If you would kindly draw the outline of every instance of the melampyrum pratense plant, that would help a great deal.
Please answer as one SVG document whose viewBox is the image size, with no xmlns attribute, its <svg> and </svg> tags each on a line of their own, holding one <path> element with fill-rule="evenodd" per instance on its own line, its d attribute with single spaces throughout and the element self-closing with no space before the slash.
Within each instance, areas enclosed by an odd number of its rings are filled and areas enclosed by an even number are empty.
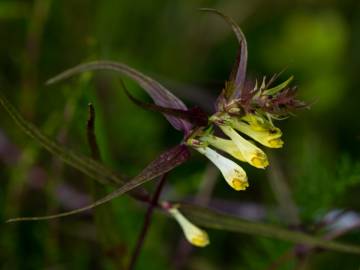
<svg viewBox="0 0 360 270">
<path fill-rule="evenodd" d="M 68 212 L 49 216 L 16 218 L 8 221 L 43 220 L 71 215 L 98 206 L 126 193 L 138 200 L 148 203 L 154 208 L 165 211 L 178 222 L 188 241 L 195 246 L 203 247 L 211 243 L 207 233 L 196 225 L 213 228 L 253 234 L 271 236 L 281 239 L 340 251 L 360 253 L 360 248 L 319 239 L 299 232 L 295 232 L 265 224 L 247 221 L 198 206 L 174 202 L 153 200 L 145 190 L 135 188 L 161 175 L 164 180 L 167 173 L 190 158 L 190 148 L 195 150 L 208 158 L 220 171 L 227 184 L 235 191 L 244 191 L 251 184 L 245 171 L 240 164 L 244 162 L 263 170 L 269 165 L 269 160 L 261 147 L 276 148 L 283 148 L 282 131 L 274 125 L 274 121 L 287 118 L 294 110 L 306 107 L 305 103 L 296 99 L 297 86 L 291 86 L 292 76 L 284 82 L 276 84 L 277 74 L 268 79 L 264 78 L 254 81 L 248 80 L 246 76 L 248 52 L 245 36 L 237 24 L 229 17 L 216 10 L 210 9 L 201 9 L 220 16 L 230 25 L 239 43 L 239 49 L 233 70 L 216 101 L 214 112 L 210 116 L 199 107 L 189 108 L 177 97 L 155 80 L 124 64 L 110 61 L 97 61 L 79 65 L 66 71 L 51 79 L 46 83 L 51 84 L 86 71 L 103 69 L 116 71 L 133 79 L 150 95 L 154 103 L 145 103 L 136 99 L 124 88 L 127 95 L 134 103 L 146 109 L 161 112 L 175 129 L 183 133 L 183 138 L 181 142 L 155 159 L 134 178 L 125 179 L 95 160 L 73 152 L 67 149 L 50 139 L 34 126 L 25 120 L 5 98 L 0 96 L 0 102 L 10 115 L 25 132 L 53 154 L 59 157 L 69 165 L 104 184 L 110 184 L 117 188 L 112 193 L 88 206 Z"/>
</svg>

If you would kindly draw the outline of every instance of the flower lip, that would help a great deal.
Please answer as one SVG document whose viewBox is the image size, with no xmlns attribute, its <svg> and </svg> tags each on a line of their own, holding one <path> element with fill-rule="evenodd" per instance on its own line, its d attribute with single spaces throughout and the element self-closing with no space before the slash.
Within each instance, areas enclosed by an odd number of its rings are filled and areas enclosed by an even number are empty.
<svg viewBox="0 0 360 270">
<path fill-rule="evenodd" d="M 276 139 L 272 139 L 268 141 L 270 146 L 273 148 L 281 148 L 284 144 L 283 140 L 282 140 L 279 138 L 274 138 Z"/>
<path fill-rule="evenodd" d="M 250 161 L 253 163 L 251 163 L 254 167 L 259 168 L 264 168 L 268 166 L 269 165 L 268 160 L 262 157 L 255 157 Z"/>
<path fill-rule="evenodd" d="M 196 235 L 192 237 L 190 241 L 194 246 L 200 247 L 204 247 L 210 243 L 208 237 L 206 237 L 203 235 Z"/>
<path fill-rule="evenodd" d="M 249 185 L 250 184 L 246 181 L 241 180 L 243 179 L 234 178 L 232 181 L 232 186 L 235 190 L 239 191 L 241 190 L 245 190 Z"/>
</svg>

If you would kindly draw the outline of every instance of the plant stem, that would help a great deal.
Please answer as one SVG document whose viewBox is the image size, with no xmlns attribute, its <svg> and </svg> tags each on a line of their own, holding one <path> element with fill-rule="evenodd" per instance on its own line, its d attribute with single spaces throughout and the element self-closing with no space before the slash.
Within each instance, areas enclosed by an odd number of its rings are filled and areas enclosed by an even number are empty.
<svg viewBox="0 0 360 270">
<path fill-rule="evenodd" d="M 161 178 L 157 186 L 153 196 L 151 202 L 148 207 L 146 212 L 143 225 L 139 236 L 134 250 L 130 261 L 128 269 L 130 270 L 134 270 L 135 268 L 136 263 L 139 256 L 145 240 L 148 231 L 152 220 L 154 208 L 158 205 L 158 201 L 162 190 L 166 180 L 167 174 L 166 172 Z"/>
</svg>

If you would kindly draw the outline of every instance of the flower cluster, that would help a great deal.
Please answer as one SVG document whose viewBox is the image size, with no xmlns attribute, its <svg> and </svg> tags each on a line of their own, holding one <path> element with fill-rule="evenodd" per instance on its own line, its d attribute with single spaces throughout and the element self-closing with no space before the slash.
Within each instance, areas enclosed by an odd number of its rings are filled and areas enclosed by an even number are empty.
<svg viewBox="0 0 360 270">
<path fill-rule="evenodd" d="M 216 113 L 209 118 L 211 125 L 205 129 L 201 128 L 192 134 L 187 141 L 187 144 L 191 146 L 205 156 L 218 167 L 228 184 L 235 190 L 244 190 L 249 186 L 246 173 L 243 168 L 233 161 L 212 149 L 212 147 L 228 154 L 239 161 L 246 162 L 257 168 L 264 169 L 270 164 L 265 153 L 252 141 L 244 137 L 244 135 L 264 146 L 271 148 L 281 148 L 284 143 L 281 138 L 282 134 L 281 130 L 273 125 L 271 118 L 267 118 L 258 111 L 244 113 L 243 115 L 236 113 L 236 114 L 224 111 L 221 111 Z M 214 135 L 214 126 L 217 126 L 228 138 L 224 138 Z"/>
<path fill-rule="evenodd" d="M 264 169 L 270 164 L 265 153 L 257 146 L 255 142 L 270 148 L 281 148 L 284 144 L 281 130 L 273 124 L 273 120 L 279 120 L 287 117 L 293 109 L 304 107 L 304 103 L 295 98 L 297 88 L 289 86 L 293 77 L 278 85 L 271 86 L 277 78 L 277 74 L 267 81 L 265 76 L 260 84 L 246 79 L 247 53 L 247 41 L 241 30 L 232 19 L 217 11 L 206 9 L 205 11 L 213 12 L 222 17 L 230 24 L 240 44 L 238 57 L 231 74 L 216 102 L 216 112 L 208 118 L 209 122 L 208 126 L 196 128 L 186 140 L 186 144 L 192 147 L 205 156 L 218 167 L 227 183 L 235 190 L 244 190 L 249 186 L 247 175 L 243 168 L 233 161 L 217 152 L 213 148 L 225 153 L 240 161 L 248 163 L 257 168 Z M 215 136 L 215 127 L 219 128 L 226 137 Z"/>
</svg>

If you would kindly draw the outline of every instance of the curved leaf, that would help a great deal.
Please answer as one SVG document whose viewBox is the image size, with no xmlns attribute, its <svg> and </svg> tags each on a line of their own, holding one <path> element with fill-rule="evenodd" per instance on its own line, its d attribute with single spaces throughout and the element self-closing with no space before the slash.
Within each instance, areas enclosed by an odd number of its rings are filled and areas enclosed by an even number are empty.
<svg viewBox="0 0 360 270">
<path fill-rule="evenodd" d="M 240 28 L 232 18 L 215 9 L 205 8 L 201 8 L 200 11 L 210 12 L 220 16 L 230 25 L 239 43 L 239 50 L 236 62 L 230 77 L 230 81 L 232 81 L 236 88 L 229 88 L 230 93 L 226 93 L 226 96 L 233 98 L 239 98 L 242 90 L 244 86 L 246 78 L 247 61 L 248 55 L 247 42 L 245 36 Z"/>
<path fill-rule="evenodd" d="M 158 82 L 134 69 L 124 64 L 111 61 L 95 61 L 76 66 L 63 72 L 47 81 L 46 84 L 52 84 L 70 77 L 77 74 L 87 71 L 96 70 L 111 70 L 116 71 L 128 76 L 134 80 L 149 94 L 156 104 L 161 106 L 166 107 L 183 110 L 187 110 L 186 105 L 178 98 Z M 175 128 L 182 131 L 187 132 L 191 129 L 191 124 L 184 120 L 175 117 L 170 115 L 164 115 L 173 126 Z"/>
<path fill-rule="evenodd" d="M 171 115 L 180 119 L 183 119 L 197 126 L 206 126 L 208 123 L 208 116 L 201 108 L 197 107 L 192 108 L 187 110 L 183 110 L 164 107 L 155 104 L 143 102 L 139 100 L 133 96 L 131 94 L 126 88 L 124 84 L 123 83 L 124 92 L 133 103 L 141 108 L 153 111 L 161 112 L 167 115 Z"/>
<path fill-rule="evenodd" d="M 152 162 L 138 175 L 118 189 L 117 189 L 103 198 L 87 206 L 71 211 L 53 215 L 38 217 L 22 217 L 18 218 L 10 219 L 6 222 L 31 221 L 46 220 L 58 218 L 73 215 L 93 208 L 103 204 L 110 201 L 115 198 L 159 176 L 164 174 L 178 166 L 184 162 L 189 158 L 190 154 L 188 148 L 184 145 L 178 145 L 165 152 Z"/>
<path fill-rule="evenodd" d="M 244 233 L 253 235 L 270 237 L 278 239 L 320 248 L 342 252 L 360 254 L 360 246 L 347 244 L 321 239 L 301 232 L 293 231 L 287 229 L 272 225 L 244 220 L 234 216 L 206 208 L 188 204 L 180 204 L 181 211 L 190 219 L 195 223 L 201 226 L 222 230 Z"/>
</svg>

